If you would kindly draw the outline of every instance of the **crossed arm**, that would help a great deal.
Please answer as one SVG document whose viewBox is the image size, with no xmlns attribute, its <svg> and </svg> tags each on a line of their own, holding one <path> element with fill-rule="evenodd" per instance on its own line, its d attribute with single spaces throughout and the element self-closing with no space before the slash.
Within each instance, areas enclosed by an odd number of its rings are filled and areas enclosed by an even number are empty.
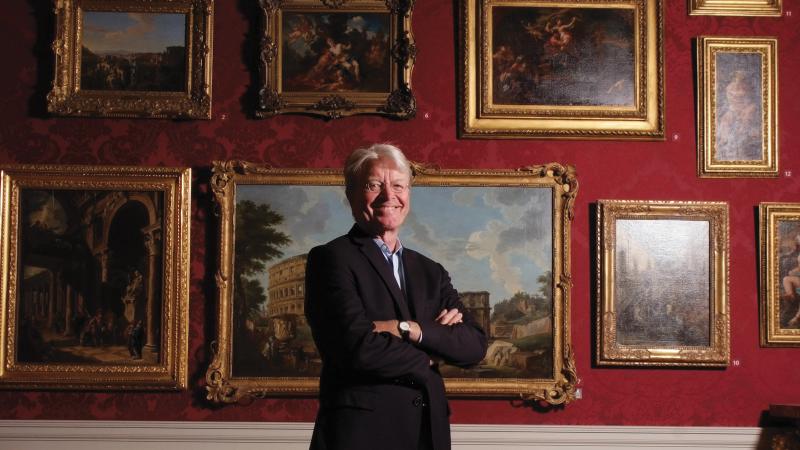
<svg viewBox="0 0 800 450">
<path fill-rule="evenodd" d="M 435 320 L 439 325 L 451 326 L 462 322 L 463 314 L 456 308 L 450 309 L 443 309 Z M 387 332 L 397 337 L 401 337 L 398 327 L 399 320 L 384 320 L 382 321 L 373 321 L 375 328 L 373 331 L 377 333 L 383 332 Z M 411 328 L 409 337 L 412 342 L 419 343 L 422 337 L 422 331 L 420 325 L 414 321 L 408 321 Z"/>
</svg>

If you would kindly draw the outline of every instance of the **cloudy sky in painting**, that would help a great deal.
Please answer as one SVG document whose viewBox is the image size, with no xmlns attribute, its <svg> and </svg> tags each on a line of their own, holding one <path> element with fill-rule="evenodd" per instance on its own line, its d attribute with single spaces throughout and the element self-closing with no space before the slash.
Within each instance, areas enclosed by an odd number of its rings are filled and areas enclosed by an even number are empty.
<svg viewBox="0 0 800 450">
<path fill-rule="evenodd" d="M 82 45 L 86 47 L 93 52 L 98 54 L 155 53 L 163 52 L 168 46 L 185 46 L 185 15 L 172 13 L 134 13 L 86 11 L 83 16 L 83 26 Z"/>
<path fill-rule="evenodd" d="M 536 292 L 536 277 L 552 269 L 552 195 L 549 188 L 430 187 L 418 186 L 413 188 L 411 211 L 399 235 L 403 244 L 441 263 L 450 273 L 455 287 L 461 291 L 489 291 L 492 305 L 519 291 Z M 299 186 L 237 185 L 237 201 L 247 200 L 268 204 L 286 218 L 280 229 L 292 238 L 292 245 L 283 248 L 285 258 L 305 253 L 312 247 L 326 242 L 347 232 L 354 222 L 341 187 Z M 268 279 L 265 273 L 260 279 L 266 285 Z"/>
</svg>

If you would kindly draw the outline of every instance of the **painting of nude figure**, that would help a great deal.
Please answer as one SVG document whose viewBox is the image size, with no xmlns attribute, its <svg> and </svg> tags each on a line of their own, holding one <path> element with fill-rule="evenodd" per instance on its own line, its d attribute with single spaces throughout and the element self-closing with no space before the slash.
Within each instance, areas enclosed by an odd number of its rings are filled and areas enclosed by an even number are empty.
<svg viewBox="0 0 800 450">
<path fill-rule="evenodd" d="M 390 79 L 390 13 L 349 12 L 286 12 L 283 17 L 281 35 L 283 55 L 282 78 L 284 92 L 387 92 L 391 90 Z"/>
<path fill-rule="evenodd" d="M 784 203 L 762 202 L 759 206 L 760 290 L 760 329 L 761 345 L 765 347 L 800 347 L 800 203 Z"/>
<path fill-rule="evenodd" d="M 633 106 L 635 101 L 635 29 L 633 9 L 606 8 L 567 8 L 499 6 L 492 9 L 491 56 L 491 76 L 492 102 L 496 104 L 517 105 L 597 106 Z"/>
</svg>

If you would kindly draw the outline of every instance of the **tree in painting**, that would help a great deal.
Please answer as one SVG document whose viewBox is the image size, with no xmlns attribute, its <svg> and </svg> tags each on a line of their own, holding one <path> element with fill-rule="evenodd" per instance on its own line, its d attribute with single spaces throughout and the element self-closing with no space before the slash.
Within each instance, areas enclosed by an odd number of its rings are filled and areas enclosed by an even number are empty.
<svg viewBox="0 0 800 450">
<path fill-rule="evenodd" d="M 283 216 L 276 212 L 267 204 L 256 204 L 251 201 L 240 201 L 236 208 L 236 230 L 234 260 L 234 328 L 235 343 L 234 352 L 234 368 L 242 371 L 241 376 L 260 372 L 260 365 L 263 360 L 261 356 L 256 333 L 256 321 L 259 316 L 259 312 L 267 300 L 264 288 L 257 279 L 250 278 L 264 271 L 268 262 L 283 256 L 281 249 L 292 241 L 288 236 L 275 228 L 285 220 Z"/>
</svg>

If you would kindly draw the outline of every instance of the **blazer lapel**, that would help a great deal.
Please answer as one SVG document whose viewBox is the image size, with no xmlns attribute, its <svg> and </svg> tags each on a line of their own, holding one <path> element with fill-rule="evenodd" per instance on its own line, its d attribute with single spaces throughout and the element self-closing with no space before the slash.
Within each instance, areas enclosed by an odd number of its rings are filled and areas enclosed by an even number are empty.
<svg viewBox="0 0 800 450">
<path fill-rule="evenodd" d="M 426 310 L 428 306 L 425 301 L 424 289 L 421 285 L 421 280 L 425 279 L 422 266 L 419 261 L 415 253 L 407 248 L 403 250 L 403 266 L 405 274 L 406 298 L 410 304 L 414 314 L 414 319 L 425 317 L 429 314 Z"/>
<path fill-rule="evenodd" d="M 355 224 L 349 233 L 352 240 L 358 245 L 360 250 L 376 271 L 386 286 L 400 316 L 401 320 L 412 319 L 408 306 L 385 257 L 381 251 L 370 237 L 362 232 Z"/>
</svg>

